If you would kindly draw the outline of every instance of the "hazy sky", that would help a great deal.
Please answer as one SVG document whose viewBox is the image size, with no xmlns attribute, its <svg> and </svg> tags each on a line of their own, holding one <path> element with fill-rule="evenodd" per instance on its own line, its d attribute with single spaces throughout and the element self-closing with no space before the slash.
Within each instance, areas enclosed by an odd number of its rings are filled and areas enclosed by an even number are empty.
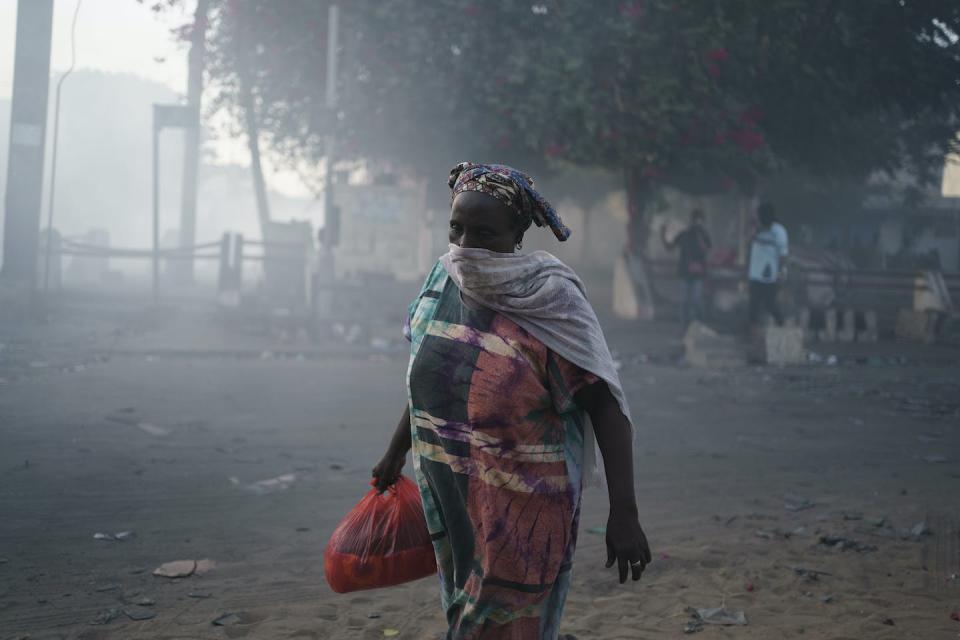
<svg viewBox="0 0 960 640">
<path fill-rule="evenodd" d="M 186 90 L 186 48 L 175 43 L 170 35 L 170 29 L 186 22 L 190 16 L 182 10 L 172 10 L 158 17 L 146 7 L 133 0 L 82 0 L 76 31 L 77 68 L 133 73 L 164 84 L 181 94 Z M 9 98 L 12 90 L 17 0 L 0 0 L 0 97 Z M 55 0 L 51 65 L 52 74 L 66 70 L 70 63 L 70 27 L 77 0 Z"/>
<path fill-rule="evenodd" d="M 172 28 L 183 25 L 192 19 L 193 0 L 186 0 L 184 9 L 168 10 L 158 16 L 135 0 L 82 0 L 76 28 L 76 69 L 131 73 L 163 84 L 180 94 L 186 93 L 187 48 L 175 41 L 170 32 Z M 9 99 L 12 92 L 16 25 L 17 0 L 0 0 L 0 99 Z M 51 75 L 69 69 L 71 54 L 71 24 L 77 0 L 55 0 L 51 58 Z M 271 171 L 267 160 L 268 179 L 272 188 L 292 196 L 309 196 L 296 174 L 288 171 Z M 246 165 L 249 160 L 244 140 L 214 142 L 214 147 L 221 161 Z M 3 122 L 0 127 L 9 127 L 9 122 Z"/>
</svg>

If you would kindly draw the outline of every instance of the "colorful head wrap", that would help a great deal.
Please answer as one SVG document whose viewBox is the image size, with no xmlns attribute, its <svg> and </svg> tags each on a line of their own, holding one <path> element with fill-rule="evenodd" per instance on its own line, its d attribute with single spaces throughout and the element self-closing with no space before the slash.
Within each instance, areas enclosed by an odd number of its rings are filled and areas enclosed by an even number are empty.
<svg viewBox="0 0 960 640">
<path fill-rule="evenodd" d="M 462 161 L 451 170 L 448 183 L 452 191 L 452 198 L 465 191 L 477 191 L 490 195 L 517 212 L 525 230 L 532 222 L 541 227 L 549 226 L 559 241 L 566 241 L 571 233 L 554 209 L 534 188 L 534 182 L 531 177 L 506 165 L 494 164 L 480 164 Z"/>
</svg>

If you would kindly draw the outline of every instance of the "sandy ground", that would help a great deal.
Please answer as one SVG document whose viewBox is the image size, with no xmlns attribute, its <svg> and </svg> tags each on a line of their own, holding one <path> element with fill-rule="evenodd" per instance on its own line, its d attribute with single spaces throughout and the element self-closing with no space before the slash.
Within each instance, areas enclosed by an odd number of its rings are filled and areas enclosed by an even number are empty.
<svg viewBox="0 0 960 640">
<path fill-rule="evenodd" d="M 165 323 L 134 323 L 121 314 L 92 328 L 60 318 L 44 329 L 1 328 L 0 374 L 0 639 L 381 638 L 394 629 L 400 638 L 441 638 L 443 625 L 434 578 L 386 590 L 336 596 L 325 584 L 321 552 L 334 525 L 365 491 L 370 468 L 382 452 L 404 402 L 402 353 L 268 352 L 261 343 L 230 350 L 162 349 Z M 752 639 L 791 638 L 960 638 L 960 621 L 950 620 L 960 603 L 960 367 L 956 353 L 885 344 L 884 351 L 907 356 L 907 362 L 706 371 L 680 367 L 670 359 L 672 327 L 611 326 L 610 341 L 623 359 L 623 378 L 639 427 L 636 457 L 639 503 L 656 560 L 639 583 L 620 586 L 605 568 L 602 536 L 588 531 L 605 523 L 606 497 L 601 489 L 588 489 L 564 631 L 581 639 L 676 638 L 692 619 L 687 607 L 743 610 L 748 626 L 706 626 L 697 637 Z M 210 558 L 217 564 L 209 573 L 182 579 L 154 577 L 152 569 L 169 560 Z M 820 544 L 821 535 L 853 539 L 861 550 Z M 136 536 L 121 542 L 95 540 L 93 534 L 131 530 Z M 784 508 L 787 495 L 813 503 L 797 512 Z M 931 535 L 900 536 L 923 521 Z M 214 626 L 211 621 L 226 613 L 237 614 L 229 626 Z M 113 608 L 121 616 L 104 624 L 91 624 Z M 150 620 L 131 621 L 124 612 L 157 614 Z M 287 482 L 254 484 L 286 475 Z M 803 575 L 797 567 L 826 573 Z"/>
</svg>

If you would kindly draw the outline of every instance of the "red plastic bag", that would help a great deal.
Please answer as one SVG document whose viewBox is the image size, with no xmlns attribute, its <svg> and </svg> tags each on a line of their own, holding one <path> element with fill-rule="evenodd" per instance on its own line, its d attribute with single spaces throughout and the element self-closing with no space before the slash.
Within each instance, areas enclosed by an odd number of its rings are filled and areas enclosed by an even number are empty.
<svg viewBox="0 0 960 640">
<path fill-rule="evenodd" d="M 426 524 L 418 487 L 402 474 L 396 483 L 381 495 L 372 488 L 340 523 L 331 536 L 324 553 L 326 579 L 333 591 L 340 593 L 391 586 L 419 579 L 437 572 L 436 559 Z"/>
</svg>

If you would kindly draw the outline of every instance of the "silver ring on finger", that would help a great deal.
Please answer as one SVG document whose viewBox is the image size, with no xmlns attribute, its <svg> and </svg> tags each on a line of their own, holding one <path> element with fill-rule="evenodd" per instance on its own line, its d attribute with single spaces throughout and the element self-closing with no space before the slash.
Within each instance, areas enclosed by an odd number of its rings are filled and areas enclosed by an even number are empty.
<svg viewBox="0 0 960 640">
<path fill-rule="evenodd" d="M 637 560 L 639 561 L 631 562 L 630 564 L 631 568 L 642 567 L 646 564 L 641 560 Z"/>
</svg>

